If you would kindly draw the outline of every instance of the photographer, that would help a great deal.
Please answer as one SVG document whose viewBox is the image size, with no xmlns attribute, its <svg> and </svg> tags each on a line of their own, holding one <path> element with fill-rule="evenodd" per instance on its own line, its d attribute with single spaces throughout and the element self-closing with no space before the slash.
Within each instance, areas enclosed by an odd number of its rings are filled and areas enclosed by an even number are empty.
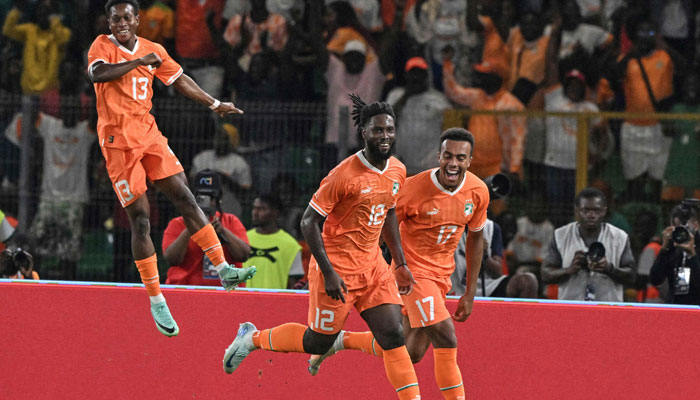
<svg viewBox="0 0 700 400">
<path fill-rule="evenodd" d="M 673 209 L 670 218 L 671 225 L 665 228 L 663 232 L 663 245 L 650 271 L 650 282 L 655 285 L 661 285 L 666 279 L 669 284 L 669 302 L 677 304 L 700 305 L 700 266 L 697 255 L 698 230 L 699 226 L 698 217 L 699 203 L 698 199 L 687 199 Z"/>
<path fill-rule="evenodd" d="M 226 261 L 237 268 L 241 268 L 241 262 L 246 260 L 250 252 L 246 230 L 242 223 L 235 215 L 222 212 L 220 204 L 222 195 L 221 178 L 217 172 L 205 168 L 196 175 L 193 185 L 193 193 L 199 206 L 208 217 L 212 224 L 222 244 Z M 162 246 L 165 258 L 170 265 L 167 275 L 166 284 L 200 285 L 205 286 L 220 286 L 220 279 L 211 262 L 199 246 L 190 239 L 191 233 L 186 229 L 182 216 L 170 221 L 163 235 Z"/>
<path fill-rule="evenodd" d="M 27 251 L 20 247 L 17 247 L 18 237 L 13 240 L 15 246 L 10 245 L 0 253 L 0 278 L 11 279 L 25 279 L 38 280 L 40 279 L 38 273 L 34 269 L 34 263 L 33 256 Z"/>
<path fill-rule="evenodd" d="M 607 211 L 606 196 L 597 189 L 589 187 L 582 190 L 575 198 L 575 213 L 578 220 L 555 230 L 553 238 L 543 262 L 541 274 L 544 283 L 559 284 L 558 298 L 564 300 L 608 301 L 623 302 L 623 285 L 632 285 L 635 279 L 634 261 L 628 236 L 625 232 L 603 221 Z"/>
</svg>

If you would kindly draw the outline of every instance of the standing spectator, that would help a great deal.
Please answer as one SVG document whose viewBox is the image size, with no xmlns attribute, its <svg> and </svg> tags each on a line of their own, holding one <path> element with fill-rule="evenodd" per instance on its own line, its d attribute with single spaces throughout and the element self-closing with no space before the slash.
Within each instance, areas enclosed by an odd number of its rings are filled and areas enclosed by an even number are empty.
<svg viewBox="0 0 700 400">
<path fill-rule="evenodd" d="M 558 299 L 563 300 L 623 302 L 623 285 L 633 285 L 635 278 L 635 261 L 631 251 L 628 235 L 623 231 L 603 221 L 607 209 L 605 195 L 597 189 L 589 187 L 582 190 L 575 198 L 575 213 L 578 220 L 555 230 L 542 266 L 542 282 L 547 283 L 559 284 Z"/>
<path fill-rule="evenodd" d="M 503 170 L 511 174 L 520 174 L 523 154 L 523 146 L 526 134 L 526 117 L 518 117 L 486 115 L 475 114 L 469 120 L 469 130 L 474 135 L 478 148 L 474 155 L 470 170 L 482 179 L 495 174 Z M 451 55 L 447 53 L 443 68 L 445 93 L 449 99 L 460 105 L 479 110 L 492 110 L 499 111 L 503 110 L 524 111 L 524 106 L 520 101 L 503 87 L 503 72 L 498 66 L 487 61 L 474 66 L 474 87 L 461 87 L 454 78 L 454 66 L 450 59 Z"/>
<path fill-rule="evenodd" d="M 532 191 L 525 209 L 525 215 L 516 219 L 517 227 L 517 231 L 514 238 L 510 242 L 507 247 L 507 264 L 511 273 L 517 273 L 521 268 L 535 273 L 539 273 L 542 262 L 545 256 L 546 249 L 546 245 L 554 233 L 554 226 L 546 216 L 547 209 L 539 192 Z"/>
<path fill-rule="evenodd" d="M 576 183 L 578 122 L 576 118 L 546 117 L 546 128 L 545 153 L 544 161 L 545 167 L 545 198 L 556 226 L 561 226 L 569 220 L 570 205 L 574 199 Z M 559 63 L 557 57 L 561 35 L 561 26 L 557 23 L 552 32 L 552 36 L 547 52 L 547 76 L 545 98 L 545 110 L 555 112 L 599 112 L 598 107 L 593 103 L 585 99 L 586 91 L 586 78 L 579 69 L 573 69 L 566 71 L 563 80 L 560 84 Z M 605 129 L 600 118 L 590 120 L 591 136 L 602 135 Z"/>
<path fill-rule="evenodd" d="M 213 22 L 221 30 L 222 21 L 221 17 L 225 0 L 177 0 L 176 11 L 175 38 L 175 47 L 183 68 L 197 83 L 205 92 L 209 93 L 215 98 L 220 97 L 224 78 L 224 68 L 221 63 L 219 50 L 216 46 L 206 25 L 206 15 L 210 12 L 214 13 Z"/>
<path fill-rule="evenodd" d="M 254 229 L 249 230 L 247 234 L 250 241 L 251 253 L 244 265 L 249 267 L 254 265 L 257 269 L 256 275 L 247 282 L 247 288 L 287 289 L 294 286 L 298 280 L 304 276 L 304 271 L 301 258 L 301 246 L 291 235 L 280 228 L 277 221 L 283 206 L 279 198 L 275 195 L 265 194 L 255 198 L 252 211 L 252 222 Z"/>
<path fill-rule="evenodd" d="M 577 47 L 581 47 L 589 57 L 597 49 L 605 47 L 612 43 L 613 37 L 610 33 L 598 26 L 585 23 L 582 22 L 582 17 L 580 8 L 576 0 L 564 0 L 561 8 L 562 28 L 561 46 L 559 52 L 559 59 L 564 58 L 572 54 Z M 560 0 L 553 0 L 557 2 Z"/>
<path fill-rule="evenodd" d="M 152 0 L 147 2 L 148 4 L 144 4 L 139 16 L 140 22 L 137 34 L 140 36 L 162 45 L 168 50 L 172 49 L 174 44 L 175 30 L 175 13 L 166 2 L 157 0 Z"/>
<path fill-rule="evenodd" d="M 541 15 L 528 11 L 521 18 L 518 26 L 511 29 L 507 45 L 512 55 L 509 78 L 506 85 L 507 89 L 513 92 L 523 104 L 527 104 L 539 86 L 545 82 L 546 59 L 547 49 L 550 38 L 549 29 L 545 29 L 545 23 Z"/>
<path fill-rule="evenodd" d="M 673 134 L 671 147 L 666 170 L 662 199 L 666 201 L 679 201 L 686 197 L 700 197 L 700 174 L 696 173 L 700 170 L 700 123 L 696 120 L 676 120 L 673 124 Z M 681 101 L 670 109 L 672 113 L 700 113 L 700 78 L 695 74 L 688 74 L 681 89 L 682 94 Z"/>
<path fill-rule="evenodd" d="M 241 205 L 238 199 L 250 188 L 252 183 L 249 165 L 241 155 L 237 153 L 239 142 L 238 130 L 231 124 L 223 123 L 218 127 L 214 137 L 213 149 L 204 150 L 194 157 L 190 177 L 206 169 L 211 169 L 218 173 L 223 181 L 222 190 L 221 207 L 224 212 L 241 216 L 242 210 Z"/>
<path fill-rule="evenodd" d="M 164 232 L 162 246 L 165 258 L 170 265 L 167 274 L 166 284 L 214 286 L 220 285 L 220 278 L 212 263 L 202 250 L 191 238 L 191 234 L 186 227 L 182 217 L 178 217 L 171 220 Z M 247 259 L 250 249 L 244 226 L 236 216 L 221 211 L 221 202 L 222 188 L 219 174 L 211 170 L 204 170 L 196 175 L 193 185 L 193 191 L 198 203 L 210 221 L 223 245 L 224 255 L 227 262 L 237 268 L 241 268 L 241 262 Z"/>
<path fill-rule="evenodd" d="M 650 276 L 650 282 L 655 285 L 660 285 L 665 282 L 669 284 L 670 303 L 679 304 L 700 305 L 700 264 L 698 260 L 698 229 L 700 225 L 698 221 L 698 203 L 683 202 L 671 211 L 670 225 L 663 230 L 663 244 L 658 256 L 651 267 Z"/>
<path fill-rule="evenodd" d="M 325 13 L 323 17 L 326 30 L 327 50 L 340 57 L 345 53 L 345 45 L 350 41 L 356 40 L 362 42 L 365 46 L 366 50 L 365 55 L 367 64 L 374 61 L 377 57 L 371 35 L 358 19 L 357 15 L 349 2 L 344 0 L 332 1 L 325 9 Z M 312 8 L 319 7 L 321 2 L 315 2 Z M 310 19 L 316 22 L 316 15 Z"/>
<path fill-rule="evenodd" d="M 382 28 L 382 22 L 380 18 L 380 3 L 376 0 L 348 0 L 349 4 L 353 7 L 358 20 L 364 28 L 372 33 L 381 32 Z M 327 5 L 333 2 L 335 0 L 324 0 Z"/>
<path fill-rule="evenodd" d="M 41 245 L 36 248 L 35 254 L 42 257 L 58 257 L 63 279 L 75 280 L 77 264 L 81 256 L 81 243 L 84 208 L 89 199 L 88 190 L 88 164 L 91 145 L 96 139 L 96 135 L 88 126 L 88 120 L 80 121 L 81 106 L 79 98 L 63 92 L 60 101 L 60 119 L 40 112 L 35 123 L 38 132 L 43 141 L 43 172 L 39 207 L 29 232 L 33 240 Z M 19 113 L 7 129 L 20 132 L 22 119 Z"/>
<path fill-rule="evenodd" d="M 673 92 L 674 64 L 669 53 L 656 47 L 656 34 L 651 24 L 647 21 L 641 21 L 635 28 L 629 30 L 635 34 L 632 38 L 634 46 L 630 53 L 620 61 L 614 79 L 621 84 L 627 112 L 644 113 L 660 112 L 667 108 Z M 664 136 L 660 122 L 652 119 L 628 119 L 623 124 L 621 130 L 621 154 L 624 177 L 627 181 L 627 199 L 640 199 L 649 198 L 653 201 L 658 201 L 661 189 L 661 180 L 664 176 L 670 148 L 671 139 Z M 652 185 L 651 196 L 646 196 L 644 191 L 648 179 Z"/>
<path fill-rule="evenodd" d="M 280 52 L 283 48 L 287 41 L 288 37 L 286 22 L 282 15 L 270 13 L 267 8 L 264 0 L 251 0 L 251 9 L 248 13 L 234 15 L 229 21 L 223 33 L 224 38 L 229 45 L 233 47 L 238 47 L 241 43 L 244 46 L 241 58 L 239 58 L 238 63 L 244 71 L 247 71 L 251 60 L 251 57 L 267 48 L 276 52 Z"/>
<path fill-rule="evenodd" d="M 496 0 L 484 3 L 482 9 L 483 15 L 479 15 L 477 11 L 478 1 L 467 1 L 467 25 L 471 31 L 480 32 L 483 36 L 483 47 L 481 61 L 482 63 L 487 62 L 495 66 L 495 68 L 501 72 L 503 79 L 507 79 L 510 75 L 509 71 L 511 64 L 511 59 L 512 55 L 507 44 L 509 37 L 512 23 L 514 19 L 514 9 L 512 3 L 508 0 Z"/>
<path fill-rule="evenodd" d="M 652 18 L 658 18 L 654 25 L 659 27 L 660 33 L 666 43 L 675 50 L 683 53 L 688 59 L 692 60 L 695 50 L 693 41 L 694 39 L 692 30 L 693 26 L 693 9 L 692 0 L 650 0 L 650 4 L 652 9 L 661 11 L 650 14 Z M 697 10 L 697 1 L 695 7 Z M 698 29 L 696 25 L 694 29 Z"/>
<path fill-rule="evenodd" d="M 3 35 L 20 42 L 24 42 L 23 59 L 22 57 L 23 67 L 21 77 L 21 86 L 24 94 L 40 94 L 46 90 L 58 87 L 58 78 L 59 67 L 64 54 L 65 47 L 70 39 L 71 31 L 61 23 L 60 16 L 52 15 L 52 4 L 50 0 L 41 0 L 37 6 L 33 22 L 19 23 L 22 14 L 17 8 L 13 8 L 8 14 L 3 25 Z"/>
<path fill-rule="evenodd" d="M 425 59 L 418 57 L 413 57 L 407 61 L 405 67 L 406 86 L 394 88 L 388 95 L 387 102 L 391 104 L 397 117 L 397 124 L 402 127 L 402 136 L 396 145 L 396 153 L 405 165 L 407 170 L 407 175 L 413 175 L 436 165 L 435 148 L 425 145 L 429 132 L 441 132 L 444 111 L 451 106 L 444 95 L 430 87 L 428 73 L 428 65 Z"/>
</svg>

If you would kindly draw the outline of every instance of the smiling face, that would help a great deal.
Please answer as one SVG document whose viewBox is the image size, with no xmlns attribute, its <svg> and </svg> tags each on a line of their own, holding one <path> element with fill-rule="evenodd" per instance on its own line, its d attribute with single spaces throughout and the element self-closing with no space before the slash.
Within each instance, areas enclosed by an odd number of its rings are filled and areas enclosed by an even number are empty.
<svg viewBox="0 0 700 400">
<path fill-rule="evenodd" d="M 366 148 L 369 156 L 375 160 L 386 160 L 391 156 L 396 134 L 394 118 L 387 114 L 380 114 L 372 117 L 362 132 L 363 137 L 366 143 Z"/>
<path fill-rule="evenodd" d="M 109 17 L 109 24 L 110 30 L 119 43 L 130 49 L 131 49 L 136 39 L 136 33 L 139 23 L 139 17 L 132 5 L 127 3 L 115 4 L 110 8 Z"/>
<path fill-rule="evenodd" d="M 466 172 L 470 165 L 472 158 L 472 147 L 470 142 L 466 141 L 460 141 L 447 139 L 442 142 L 439 154 L 439 169 L 438 180 L 443 187 L 449 190 L 454 190 L 460 185 L 464 178 Z"/>
</svg>

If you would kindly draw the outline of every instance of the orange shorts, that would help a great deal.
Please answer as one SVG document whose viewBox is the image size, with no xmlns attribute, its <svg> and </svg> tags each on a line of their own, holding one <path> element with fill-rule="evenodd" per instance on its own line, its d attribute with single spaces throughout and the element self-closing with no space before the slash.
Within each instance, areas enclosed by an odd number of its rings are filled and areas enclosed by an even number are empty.
<svg viewBox="0 0 700 400">
<path fill-rule="evenodd" d="M 345 303 L 340 300 L 334 300 L 325 293 L 325 283 L 323 275 L 317 266 L 313 258 L 309 270 L 309 300 L 308 325 L 315 332 L 328 335 L 337 333 L 342 329 L 350 312 L 353 307 L 359 312 L 384 304 L 403 304 L 392 272 L 388 266 L 380 266 L 366 273 L 341 276 L 348 289 L 348 294 L 344 293 Z"/>
<path fill-rule="evenodd" d="M 451 287 L 451 282 L 449 276 L 445 279 L 438 281 L 430 279 L 415 277 L 416 282 L 411 293 L 402 296 L 404 305 L 403 309 L 404 315 L 408 315 L 411 328 L 418 328 L 436 324 L 450 318 L 451 314 L 447 309 L 445 303 L 446 296 Z"/>
<path fill-rule="evenodd" d="M 124 149 L 105 147 L 100 147 L 106 162 L 106 167 L 116 193 L 122 207 L 128 206 L 147 191 L 146 177 L 152 181 L 169 177 L 184 171 L 179 161 L 167 144 L 167 139 L 162 135 L 150 145 L 132 149 Z"/>
</svg>

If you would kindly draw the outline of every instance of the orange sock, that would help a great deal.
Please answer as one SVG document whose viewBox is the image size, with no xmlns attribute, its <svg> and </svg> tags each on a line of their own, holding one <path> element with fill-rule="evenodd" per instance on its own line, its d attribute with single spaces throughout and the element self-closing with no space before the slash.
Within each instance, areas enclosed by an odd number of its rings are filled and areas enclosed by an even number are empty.
<svg viewBox="0 0 700 400">
<path fill-rule="evenodd" d="M 256 348 L 280 352 L 288 352 L 305 353 L 303 345 L 303 339 L 307 326 L 297 323 L 286 323 L 279 326 L 254 333 L 252 337 L 253 343 Z"/>
<path fill-rule="evenodd" d="M 457 348 L 433 348 L 434 358 L 434 368 L 435 378 L 438 385 L 444 398 L 448 400 L 465 400 L 465 392 L 461 374 L 457 361 Z"/>
<path fill-rule="evenodd" d="M 402 400 L 420 400 L 420 395 L 419 388 L 416 374 L 408 352 L 405 345 L 397 348 L 389 350 L 384 350 L 384 363 L 387 376 L 389 380 L 396 390 L 398 397 Z"/>
<path fill-rule="evenodd" d="M 343 339 L 343 347 L 346 349 L 351 349 L 360 350 L 370 355 L 374 355 L 379 357 L 383 357 L 384 350 L 381 347 L 376 341 L 371 331 L 361 332 L 351 332 L 345 331 Z"/>
<path fill-rule="evenodd" d="M 210 260 L 214 266 L 220 266 L 221 264 L 226 262 L 221 244 L 215 231 L 212 225 L 209 223 L 191 236 L 191 239 L 200 247 Z"/>
<path fill-rule="evenodd" d="M 155 254 L 145 259 L 136 260 L 135 263 L 140 274 L 141 279 L 145 286 L 149 296 L 156 296 L 162 293 L 161 292 L 159 282 L 159 276 L 157 264 L 157 256 Z"/>
</svg>

